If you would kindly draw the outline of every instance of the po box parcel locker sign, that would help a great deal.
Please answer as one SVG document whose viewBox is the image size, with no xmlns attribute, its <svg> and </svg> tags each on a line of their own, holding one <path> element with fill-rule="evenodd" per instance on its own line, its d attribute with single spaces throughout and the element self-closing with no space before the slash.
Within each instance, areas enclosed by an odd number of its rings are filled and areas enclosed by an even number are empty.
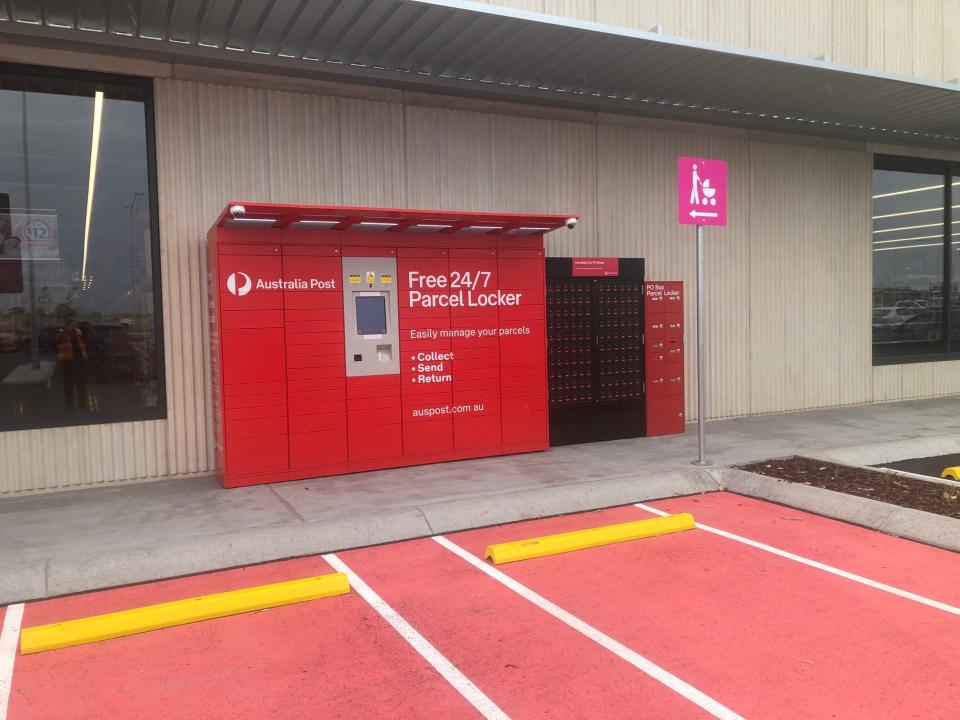
<svg viewBox="0 0 960 720">
<path fill-rule="evenodd" d="M 229 487 L 548 448 L 543 235 L 475 234 L 471 235 L 383 232 L 282 230 L 215 226 L 209 236 L 208 253 L 211 335 L 218 478 Z"/>
</svg>

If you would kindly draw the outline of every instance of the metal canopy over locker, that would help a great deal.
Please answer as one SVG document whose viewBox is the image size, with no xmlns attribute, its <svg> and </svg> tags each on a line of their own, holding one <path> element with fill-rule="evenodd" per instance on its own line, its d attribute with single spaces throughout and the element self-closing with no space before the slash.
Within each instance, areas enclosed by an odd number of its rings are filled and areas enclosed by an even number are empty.
<svg viewBox="0 0 960 720">
<path fill-rule="evenodd" d="M 544 263 L 544 234 L 573 222 L 571 216 L 469 213 L 234 203 L 226 208 L 208 234 L 208 284 L 216 464 L 218 477 L 228 487 L 499 454 L 543 450 L 548 447 Z"/>
</svg>

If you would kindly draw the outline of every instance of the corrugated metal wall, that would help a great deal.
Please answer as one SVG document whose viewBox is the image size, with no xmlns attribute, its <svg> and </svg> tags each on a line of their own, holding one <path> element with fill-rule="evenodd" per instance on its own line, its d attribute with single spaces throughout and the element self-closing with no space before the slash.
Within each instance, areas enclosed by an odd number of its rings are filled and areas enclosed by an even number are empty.
<svg viewBox="0 0 960 720">
<path fill-rule="evenodd" d="M 251 87 L 162 78 L 156 81 L 158 162 L 168 405 L 168 420 L 57 429 L 0 433 L 0 494 L 208 472 L 211 466 L 203 246 L 206 229 L 226 203 L 233 200 L 581 213 L 584 217 L 577 229 L 547 236 L 552 255 L 646 256 L 649 278 L 685 280 L 688 288 L 688 338 L 693 339 L 694 242 L 692 229 L 679 227 L 675 219 L 675 157 L 681 153 L 725 157 L 731 169 L 731 222 L 727 228 L 708 230 L 710 417 L 723 417 L 960 392 L 960 362 L 872 368 L 870 354 L 870 154 L 863 146 L 825 147 L 741 131 L 612 116 L 575 114 L 576 121 L 557 120 L 555 111 L 475 105 L 493 112 L 436 106 L 469 107 L 469 102 L 393 92 L 389 101 L 275 90 L 261 79 Z M 193 69 L 178 74 L 202 76 L 205 71 Z M 694 383 L 688 354 L 688 388 Z"/>
<path fill-rule="evenodd" d="M 960 25 L 960 0 L 485 0 L 491 4 L 645 30 L 660 25 L 665 34 L 782 54 L 811 58 L 827 55 L 835 62 L 935 80 L 950 80 L 960 77 L 960 49 L 956 40 L 957 29 Z"/>
</svg>

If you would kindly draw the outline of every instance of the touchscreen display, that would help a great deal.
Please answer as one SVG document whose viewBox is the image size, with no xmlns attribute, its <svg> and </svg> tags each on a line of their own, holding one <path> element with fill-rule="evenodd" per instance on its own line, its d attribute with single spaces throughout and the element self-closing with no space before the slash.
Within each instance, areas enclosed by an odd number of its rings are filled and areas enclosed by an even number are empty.
<svg viewBox="0 0 960 720">
<path fill-rule="evenodd" d="M 355 296 L 357 331 L 358 335 L 381 335 L 387 333 L 387 326 L 385 297 L 381 295 L 375 296 Z"/>
</svg>

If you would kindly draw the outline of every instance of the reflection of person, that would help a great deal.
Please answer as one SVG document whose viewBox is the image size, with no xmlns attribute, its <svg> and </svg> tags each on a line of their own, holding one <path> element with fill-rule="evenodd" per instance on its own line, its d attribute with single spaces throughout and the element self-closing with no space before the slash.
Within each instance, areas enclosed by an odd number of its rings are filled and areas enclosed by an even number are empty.
<svg viewBox="0 0 960 720">
<path fill-rule="evenodd" d="M 12 218 L 10 212 L 10 198 L 8 193 L 0 193 L 0 244 L 12 235 Z M 0 254 L 4 254 L 1 246 L 0 248 Z"/>
<path fill-rule="evenodd" d="M 65 327 L 60 329 L 56 337 L 58 359 L 62 372 L 66 408 L 72 411 L 78 403 L 82 410 L 87 401 L 86 380 L 86 371 L 87 349 L 84 334 L 77 326 L 73 317 L 69 315 L 65 321 Z"/>
<path fill-rule="evenodd" d="M 4 224 L 0 215 L 0 293 L 19 293 L 23 291 L 22 267 L 21 262 L 21 242 L 19 237 L 11 235 L 5 235 Z"/>
</svg>

